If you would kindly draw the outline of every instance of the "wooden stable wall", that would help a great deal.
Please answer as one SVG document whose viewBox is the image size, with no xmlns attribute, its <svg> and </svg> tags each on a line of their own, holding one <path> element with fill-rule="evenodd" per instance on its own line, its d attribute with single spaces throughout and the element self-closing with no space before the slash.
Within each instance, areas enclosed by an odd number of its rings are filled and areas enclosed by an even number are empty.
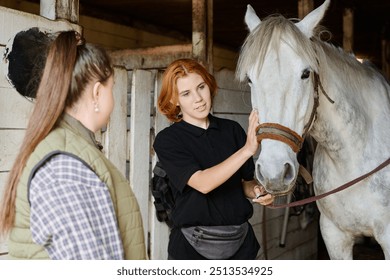
<svg viewBox="0 0 390 280">
<path fill-rule="evenodd" d="M 33 104 L 17 93 L 7 81 L 5 75 L 5 71 L 6 65 L 2 59 L 0 70 L 0 193 L 2 192 L 8 172 L 9 171 L 16 156 L 18 148 L 21 143 L 28 120 L 29 114 Z M 44 28 L 53 31 L 73 29 L 80 31 L 80 26 L 74 25 L 64 21 L 54 22 L 41 17 L 6 8 L 0 7 L 0 53 L 3 54 L 8 41 L 18 32 L 35 26 Z M 4 242 L 0 242 L 0 259 L 6 251 L 6 246 Z"/>
<path fill-rule="evenodd" d="M 115 83 L 114 92 L 116 105 L 109 124 L 106 129 L 97 135 L 104 144 L 104 151 L 107 156 L 127 177 L 140 205 L 142 215 L 149 254 L 151 259 L 167 259 L 166 253 L 169 232 L 166 225 L 156 220 L 153 203 L 150 193 L 150 183 L 152 168 L 156 161 L 152 146 L 154 135 L 169 124 L 156 110 L 156 100 L 159 90 L 164 65 L 153 66 L 153 61 L 143 69 L 131 65 L 132 58 L 130 53 L 122 52 L 114 53 L 112 55 L 115 65 Z M 312 223 L 305 230 L 301 230 L 297 217 L 290 218 L 288 228 L 285 248 L 278 247 L 282 229 L 284 210 L 265 210 L 262 206 L 254 205 L 255 213 L 251 220 L 260 243 L 264 244 L 258 258 L 263 259 L 266 255 L 270 259 L 315 259 L 317 252 L 317 222 Z M 0 68 L 0 191 L 3 189 L 7 174 L 10 169 L 22 139 L 33 104 L 18 94 L 10 85 L 4 77 L 4 62 Z M 249 88 L 234 81 L 234 72 L 227 70 L 215 71 L 216 78 L 220 88 L 214 104 L 214 115 L 237 120 L 246 130 L 248 122 L 247 118 L 251 109 Z M 54 31 L 75 28 L 80 30 L 80 26 L 72 25 L 64 21 L 51 21 L 38 16 L 0 7 L 0 22 L 5 24 L 0 25 L 0 51 L 3 52 L 8 40 L 18 32 L 34 26 L 43 27 Z M 0 246 L 0 258 L 6 258 L 6 243 L 2 242 Z M 166 55 L 165 64 L 177 57 Z M 190 55 L 184 51 L 181 55 Z"/>
<path fill-rule="evenodd" d="M 163 34 L 153 33 L 127 26 L 87 16 L 81 15 L 79 17 L 79 25 L 83 27 L 83 34 L 88 42 L 100 45 L 109 50 L 147 48 L 159 46 L 165 46 L 185 44 L 191 44 L 191 42 L 183 38 L 179 38 Z M 228 68 L 229 69 L 234 70 L 239 53 L 222 48 L 218 46 L 214 46 L 213 59 L 213 65 L 214 69 Z M 40 12 L 40 5 L 36 3 L 20 0 L 21 1 L 7 0 L 0 0 L 0 6 L 6 7 L 38 15 Z"/>
</svg>

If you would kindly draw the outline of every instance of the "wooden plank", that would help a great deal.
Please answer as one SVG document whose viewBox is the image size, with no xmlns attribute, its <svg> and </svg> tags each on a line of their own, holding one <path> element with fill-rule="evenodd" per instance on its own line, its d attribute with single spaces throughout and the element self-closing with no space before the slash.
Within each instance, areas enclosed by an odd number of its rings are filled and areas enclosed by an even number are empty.
<svg viewBox="0 0 390 280">
<path fill-rule="evenodd" d="M 122 173 L 125 177 L 126 173 L 126 155 L 127 135 L 127 72 L 125 69 L 115 67 L 114 84 L 113 92 L 115 105 L 112 113 L 110 117 L 110 121 L 104 136 L 104 151 L 106 155 Z"/>
<path fill-rule="evenodd" d="M 33 103 L 28 100 L 19 94 L 15 89 L 9 88 L 0 88 L 0 128 L 12 128 L 25 129 L 27 126 L 31 112 L 33 108 Z"/>
<path fill-rule="evenodd" d="M 151 195 L 150 206 L 150 251 L 151 253 L 150 258 L 153 260 L 166 260 L 168 257 L 168 253 L 167 251 L 170 231 L 167 225 L 163 222 L 159 222 L 156 217 L 156 211 L 153 202 L 153 198 Z M 153 122 L 154 132 L 152 136 L 152 142 L 153 142 L 156 134 L 169 125 L 167 118 L 157 111 L 157 99 L 160 91 L 161 85 L 162 72 L 158 72 L 156 79 L 157 81 L 153 101 L 155 109 L 154 114 Z M 156 154 L 152 150 L 151 157 L 152 167 L 154 167 L 158 159 Z"/>
<path fill-rule="evenodd" d="M 9 173 L 9 172 L 0 171 L 0 197 L 3 197 L 3 193 L 7 178 L 7 177 Z M 1 244 L 0 246 L 1 248 Z"/>
<path fill-rule="evenodd" d="M 4 243 L 0 243 L 0 259 L 7 259 L 7 254 L 8 250 L 7 246 L 7 242 L 2 242 Z"/>
<path fill-rule="evenodd" d="M 89 43 L 93 41 L 94 43 L 106 48 L 107 50 L 112 49 L 111 45 L 115 45 L 115 46 L 123 49 L 126 48 L 130 49 L 132 48 L 136 48 L 138 43 L 136 39 L 123 36 L 117 36 L 116 34 L 108 33 L 101 32 L 100 30 L 89 29 L 85 29 L 83 34 L 86 39 Z"/>
<path fill-rule="evenodd" d="M 247 131 L 249 120 L 248 121 L 249 115 L 250 114 L 227 114 L 215 113 L 214 111 L 214 116 L 227 119 L 233 120 L 239 123 L 244 130 Z"/>
<path fill-rule="evenodd" d="M 16 33 L 21 31 L 26 30 L 32 27 L 37 27 L 48 30 L 50 32 L 54 32 L 62 30 L 76 30 L 81 33 L 81 26 L 74 24 L 64 20 L 53 21 L 43 17 L 7 8 L 3 7 L 0 7 L 0 45 L 6 45 L 10 39 L 14 37 Z"/>
<path fill-rule="evenodd" d="M 158 46 L 181 44 L 184 42 L 180 39 L 167 36 L 164 34 L 157 34 L 141 30 L 100 19 L 84 16 L 80 16 L 80 23 L 84 28 L 84 35 L 87 41 L 104 46 L 108 49 L 127 49 L 148 48 Z"/>
<path fill-rule="evenodd" d="M 147 236 L 148 232 L 148 217 L 149 213 L 148 209 L 149 197 L 150 167 L 150 111 L 151 93 L 153 90 L 153 82 L 154 78 L 151 71 L 139 70 L 135 70 L 133 74 L 131 92 L 131 117 L 130 140 L 130 172 L 129 176 L 130 182 L 139 203 L 142 217 L 144 224 L 145 240 L 148 240 Z"/>
<path fill-rule="evenodd" d="M 220 89 L 214 99 L 213 108 L 214 113 L 226 113 L 243 114 L 250 113 L 252 108 L 251 103 L 250 92 L 245 92 L 241 91 L 224 89 Z"/>
<path fill-rule="evenodd" d="M 172 46 L 166 46 L 149 48 L 132 50 L 120 50 L 111 52 L 110 55 L 112 59 L 114 65 L 121 66 L 125 67 L 127 70 L 136 69 L 152 69 L 165 68 L 173 61 L 180 58 L 187 58 L 191 56 L 191 45 L 176 45 Z"/>
<path fill-rule="evenodd" d="M 206 66 L 207 64 L 207 16 L 206 9 L 207 11 L 206 5 L 207 7 L 206 0 L 192 0 L 192 51 L 194 59 L 200 62 Z"/>
<path fill-rule="evenodd" d="M 237 114 L 248 113 L 252 110 L 251 103 L 250 91 L 249 86 L 244 84 L 240 83 L 235 79 L 235 75 L 233 71 L 224 69 L 215 73 L 215 76 L 219 89 L 214 101 L 213 107 L 214 113 L 235 113 Z"/>
<path fill-rule="evenodd" d="M 1 172 L 0 170 L 0 197 L 3 197 L 3 193 L 4 189 L 8 174 L 8 172 Z M 7 259 L 7 255 L 5 253 L 9 252 L 8 251 L 6 242 L 2 242 L 2 239 L 0 239 L 0 260 L 3 259 Z M 1 159 L 2 153 L 0 150 L 0 161 Z M 0 162 L 1 164 L 1 160 Z"/>
<path fill-rule="evenodd" d="M 309 13 L 314 9 L 314 1 L 312 0 L 298 0 L 298 16 L 301 20 L 302 19 Z"/>
<path fill-rule="evenodd" d="M 354 47 L 354 12 L 352 8 L 346 8 L 344 9 L 343 18 L 343 49 L 347 52 L 353 53 Z"/>
<path fill-rule="evenodd" d="M 6 73 L 8 70 L 8 65 L 3 62 L 5 61 L 1 60 L 0 73 L 0 90 L 2 90 L 2 88 L 12 88 L 11 84 L 9 82 L 6 77 Z M 4 54 L 5 50 L 5 47 L 0 46 L 0 53 L 3 54 Z"/>
<path fill-rule="evenodd" d="M 17 155 L 20 147 L 22 143 L 25 132 L 24 130 L 0 130 L 0 172 L 7 171 L 11 169 Z"/>
<path fill-rule="evenodd" d="M 52 20 L 63 19 L 68 20 L 77 24 L 79 16 L 79 1 L 69 0 L 40 0 L 40 15 Z"/>
<path fill-rule="evenodd" d="M 250 88 L 248 84 L 239 82 L 235 77 L 235 72 L 231 70 L 227 69 L 222 69 L 218 71 L 216 71 L 214 75 L 216 80 L 219 87 L 219 88 L 226 89 L 242 91 L 246 91 L 250 92 Z"/>
</svg>

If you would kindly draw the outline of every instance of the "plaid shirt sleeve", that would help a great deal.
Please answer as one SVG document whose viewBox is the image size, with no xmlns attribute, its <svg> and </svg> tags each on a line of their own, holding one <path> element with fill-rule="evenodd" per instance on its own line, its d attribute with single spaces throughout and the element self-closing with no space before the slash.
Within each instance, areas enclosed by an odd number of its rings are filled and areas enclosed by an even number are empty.
<svg viewBox="0 0 390 280">
<path fill-rule="evenodd" d="M 107 186 L 85 164 L 71 156 L 60 154 L 53 157 L 39 168 L 31 182 L 29 196 L 31 207 L 30 223 L 33 241 L 45 247 L 51 259 L 123 259 L 124 254 L 113 204 Z"/>
</svg>

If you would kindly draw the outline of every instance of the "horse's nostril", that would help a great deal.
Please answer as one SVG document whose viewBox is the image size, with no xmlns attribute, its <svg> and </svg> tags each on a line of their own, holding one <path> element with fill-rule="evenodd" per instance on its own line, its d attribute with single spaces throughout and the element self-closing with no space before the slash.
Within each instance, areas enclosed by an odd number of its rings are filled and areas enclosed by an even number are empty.
<svg viewBox="0 0 390 280">
<path fill-rule="evenodd" d="M 291 182 L 295 177 L 294 173 L 294 169 L 292 165 L 289 163 L 285 163 L 284 167 L 284 171 L 283 178 L 284 182 L 287 183 Z"/>
<path fill-rule="evenodd" d="M 263 183 L 264 181 L 264 177 L 261 172 L 261 168 L 260 164 L 257 164 L 255 169 L 256 175 L 257 176 L 255 176 L 258 181 L 258 182 Z"/>
</svg>

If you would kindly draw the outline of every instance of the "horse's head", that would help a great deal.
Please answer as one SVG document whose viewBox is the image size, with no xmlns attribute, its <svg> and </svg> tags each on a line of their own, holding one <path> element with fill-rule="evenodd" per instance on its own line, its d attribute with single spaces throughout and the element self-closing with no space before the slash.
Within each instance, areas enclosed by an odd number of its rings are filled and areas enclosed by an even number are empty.
<svg viewBox="0 0 390 280">
<path fill-rule="evenodd" d="M 261 143 L 261 150 L 256 165 L 256 179 L 265 187 L 268 192 L 275 194 L 283 194 L 291 191 L 298 175 L 299 166 L 297 155 L 305 136 L 314 120 L 318 93 L 318 62 L 310 39 L 313 35 L 313 31 L 322 18 L 330 2 L 327 0 L 318 8 L 310 13 L 302 20 L 296 23 L 281 16 L 273 16 L 261 21 L 249 4 L 245 17 L 245 21 L 250 32 L 242 48 L 237 69 L 237 77 L 242 81 L 247 79 L 251 88 L 251 96 L 252 106 L 258 109 L 260 122 L 258 139 Z"/>
</svg>

